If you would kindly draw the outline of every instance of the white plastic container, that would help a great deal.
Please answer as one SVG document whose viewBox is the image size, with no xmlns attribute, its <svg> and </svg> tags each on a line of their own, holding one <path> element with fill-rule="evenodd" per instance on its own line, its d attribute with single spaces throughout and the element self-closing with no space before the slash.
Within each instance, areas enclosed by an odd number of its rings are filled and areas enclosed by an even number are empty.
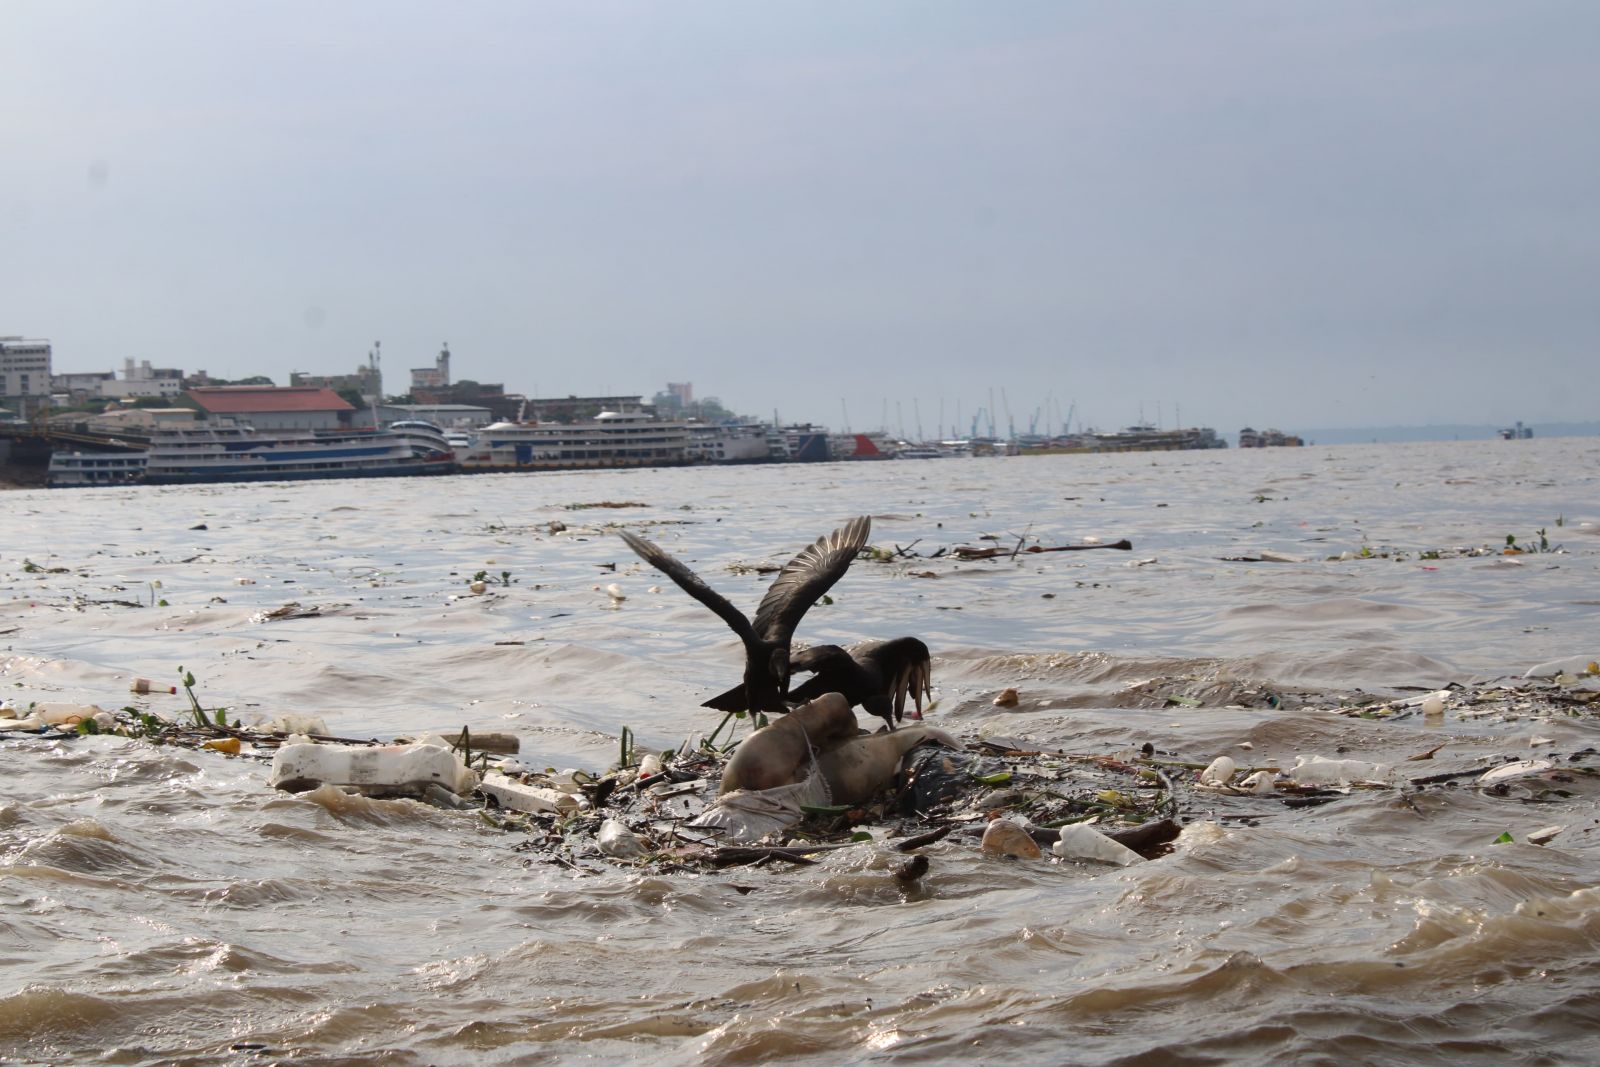
<svg viewBox="0 0 1600 1067">
<path fill-rule="evenodd" d="M 401 746 L 362 746 L 318 744 L 285 744 L 274 755 L 269 785 L 295 793 L 324 784 L 355 787 L 365 792 L 422 792 L 428 785 L 438 785 L 458 795 L 470 792 L 477 783 L 477 777 L 450 748 L 436 743 L 419 743 Z"/>
<path fill-rule="evenodd" d="M 1200 774 L 1200 784 L 1210 786 L 1226 786 L 1230 781 L 1236 772 L 1237 766 L 1235 761 L 1230 757 L 1224 755 L 1216 758 Z"/>
<path fill-rule="evenodd" d="M 1121 866 L 1125 866 L 1144 861 L 1144 857 L 1086 824 L 1068 824 L 1060 828 L 1060 837 L 1052 846 L 1052 853 L 1058 857 L 1069 859 L 1079 859 Z"/>
<path fill-rule="evenodd" d="M 1578 655 L 1550 661 L 1529 668 L 1522 677 L 1530 679 L 1537 678 L 1554 678 L 1561 674 L 1582 675 L 1587 674 L 1589 665 L 1600 660 L 1600 655 Z"/>
</svg>

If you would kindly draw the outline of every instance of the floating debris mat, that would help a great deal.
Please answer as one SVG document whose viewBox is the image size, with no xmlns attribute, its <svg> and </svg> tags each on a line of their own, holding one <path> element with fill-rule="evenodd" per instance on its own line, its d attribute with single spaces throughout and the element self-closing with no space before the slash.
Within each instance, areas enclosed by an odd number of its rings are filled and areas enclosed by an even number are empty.
<svg viewBox="0 0 1600 1067">
<path fill-rule="evenodd" d="M 1280 763 L 1253 764 L 1235 756 L 1167 751 L 1150 744 L 1099 753 L 1068 752 L 1020 736 L 957 740 L 935 729 L 907 726 L 891 735 L 909 742 L 884 779 L 856 802 L 836 804 L 809 791 L 804 776 L 774 800 L 761 791 L 746 794 L 785 811 L 780 826 L 751 840 L 736 839 L 705 818 L 735 795 L 721 790 L 739 744 L 701 738 L 664 752 L 641 751 L 625 728 L 615 765 L 601 773 L 536 766 L 520 755 L 516 736 L 459 729 L 387 741 L 335 736 L 314 717 L 289 715 L 249 728 L 200 706 L 185 675 L 191 712 L 175 720 L 144 710 L 58 702 L 0 704 L 0 743 L 38 737 L 62 743 L 101 733 L 261 762 L 263 780 L 288 792 L 330 787 L 364 795 L 406 797 L 456 811 L 516 836 L 511 847 L 529 862 L 545 862 L 588 874 L 616 866 L 670 873 L 749 865 L 805 866 L 830 850 L 867 842 L 916 854 L 938 842 L 1023 861 L 1125 864 L 1160 859 L 1186 826 L 1198 822 L 1247 826 L 1265 818 L 1316 818 L 1325 806 L 1379 792 L 1406 804 L 1428 791 L 1466 789 L 1489 803 L 1550 806 L 1545 824 L 1485 842 L 1587 842 L 1592 827 L 1563 824 L 1562 805 L 1600 798 L 1600 753 L 1596 749 L 1501 752 L 1454 755 L 1451 738 L 1383 763 L 1309 752 Z M 1596 677 L 1586 660 L 1575 667 L 1563 662 L 1513 683 L 1460 686 L 1399 700 L 1323 709 L 1323 714 L 1364 718 L 1380 731 L 1388 721 L 1419 716 L 1426 723 L 1446 715 L 1464 721 L 1558 722 L 1597 716 Z M 925 853 L 895 866 L 895 878 L 912 883 L 928 870 Z M 173 691 L 135 678 L 134 692 Z"/>
</svg>

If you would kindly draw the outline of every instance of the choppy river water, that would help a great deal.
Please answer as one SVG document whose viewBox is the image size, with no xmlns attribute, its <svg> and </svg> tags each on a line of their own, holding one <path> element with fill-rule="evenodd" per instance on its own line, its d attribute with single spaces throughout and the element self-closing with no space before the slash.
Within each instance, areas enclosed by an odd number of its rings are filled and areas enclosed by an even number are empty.
<svg viewBox="0 0 1600 1067">
<path fill-rule="evenodd" d="M 921 887 L 902 890 L 880 845 L 841 849 L 813 867 L 670 875 L 598 864 L 584 874 L 542 863 L 475 816 L 407 801 L 275 794 L 261 763 L 112 737 L 0 739 L 0 1061 L 25 1063 L 513 1064 L 645 1058 L 658 1062 L 1303 1063 L 1591 1063 L 1600 1053 L 1600 807 L 1585 784 L 1538 801 L 1463 789 L 1366 791 L 1304 812 L 1266 804 L 1252 818 L 1192 816 L 1172 855 L 1126 869 L 993 859 L 952 838 L 932 847 Z M 1543 660 L 1600 653 L 1600 441 L 1555 440 L 463 477 L 310 484 L 10 492 L 0 497 L 0 697 L 125 705 L 132 675 L 170 682 L 188 668 L 203 700 L 245 717 L 311 712 L 338 734 L 385 737 L 462 725 L 518 733 L 529 762 L 604 770 L 626 725 L 648 746 L 667 748 L 708 725 L 699 701 L 737 681 L 740 649 L 720 621 L 630 554 L 610 524 L 643 530 L 736 602 L 753 608 L 767 578 L 731 563 L 777 563 L 853 514 L 871 514 L 878 548 L 1132 540 L 1133 550 L 1042 553 L 955 565 L 947 556 L 858 562 L 800 627 L 808 643 L 917 634 L 934 650 L 935 722 L 967 738 L 994 731 L 1092 755 L 1153 745 L 1198 761 L 1244 749 L 1259 761 L 1312 753 L 1392 760 L 1445 743 L 1434 765 L 1448 770 L 1510 755 L 1579 753 L 1596 745 L 1600 722 L 1591 714 L 1368 720 L 1338 714 L 1339 698 L 1510 677 Z M 1501 557 L 1507 534 L 1536 547 L 1541 529 L 1554 552 Z M 1204 706 L 1161 706 L 1174 688 L 1205 695 Z M 1566 828 L 1544 847 L 1524 842 L 1528 831 L 1554 823 Z M 1281 709 L 1229 694 L 1296 693 Z M 178 716 L 182 693 L 139 703 Z M 315 614 L 266 619 L 290 600 Z M 478 570 L 494 581 L 481 597 L 465 585 Z M 1011 710 L 991 702 L 1008 685 L 1022 697 Z"/>
</svg>

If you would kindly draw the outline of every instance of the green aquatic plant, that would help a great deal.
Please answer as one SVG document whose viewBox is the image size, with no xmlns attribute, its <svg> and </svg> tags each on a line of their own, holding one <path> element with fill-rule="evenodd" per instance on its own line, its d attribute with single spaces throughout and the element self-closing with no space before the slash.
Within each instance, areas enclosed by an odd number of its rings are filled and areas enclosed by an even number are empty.
<svg viewBox="0 0 1600 1067">
<path fill-rule="evenodd" d="M 208 719 L 207 710 L 200 703 L 193 690 L 196 680 L 192 672 L 187 672 L 181 665 L 178 669 L 183 687 L 191 706 L 191 712 L 197 726 L 204 727 L 216 726 L 226 729 L 228 725 L 225 715 L 226 708 L 220 706 L 211 713 L 212 717 Z"/>
</svg>

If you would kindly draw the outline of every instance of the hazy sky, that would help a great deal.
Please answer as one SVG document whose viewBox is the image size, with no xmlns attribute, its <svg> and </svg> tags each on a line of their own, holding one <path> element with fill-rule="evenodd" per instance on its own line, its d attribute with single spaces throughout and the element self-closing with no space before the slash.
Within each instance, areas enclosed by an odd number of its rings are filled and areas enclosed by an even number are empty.
<svg viewBox="0 0 1600 1067">
<path fill-rule="evenodd" d="M 1004 396 L 1019 430 L 1058 411 L 1105 429 L 1159 416 L 1220 429 L 1595 419 L 1600 351 L 1600 3 L 1526 0 L 1361 3 L 784 2 L 101 2 L 2 0 L 0 29 L 0 333 L 51 338 L 58 372 L 120 368 L 127 357 L 225 376 L 352 371 L 378 339 L 391 392 L 449 341 L 456 374 L 531 394 L 651 393 L 680 380 L 742 412 L 862 428 L 949 424 Z"/>
</svg>

